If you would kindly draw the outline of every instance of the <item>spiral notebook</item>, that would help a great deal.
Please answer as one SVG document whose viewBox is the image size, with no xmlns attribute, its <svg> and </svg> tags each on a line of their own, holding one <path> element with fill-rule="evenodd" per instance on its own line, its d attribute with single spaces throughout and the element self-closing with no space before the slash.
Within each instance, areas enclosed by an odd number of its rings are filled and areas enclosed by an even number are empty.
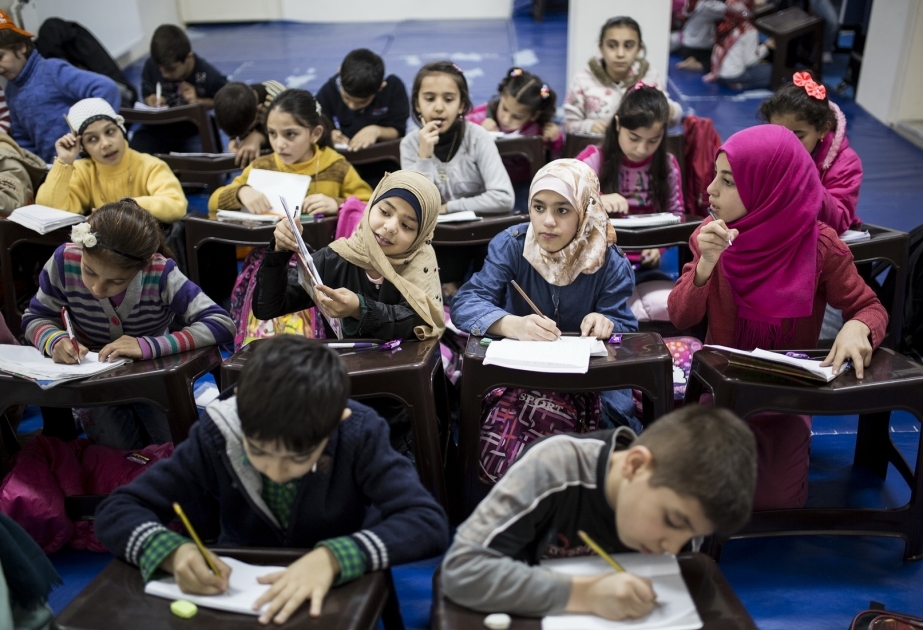
<svg viewBox="0 0 923 630">
<path fill-rule="evenodd" d="M 627 215 L 623 217 L 615 218 L 610 218 L 610 224 L 615 228 L 633 228 L 652 227 L 676 224 L 681 223 L 682 217 L 672 213 L 655 213 L 649 214 Z"/>
</svg>

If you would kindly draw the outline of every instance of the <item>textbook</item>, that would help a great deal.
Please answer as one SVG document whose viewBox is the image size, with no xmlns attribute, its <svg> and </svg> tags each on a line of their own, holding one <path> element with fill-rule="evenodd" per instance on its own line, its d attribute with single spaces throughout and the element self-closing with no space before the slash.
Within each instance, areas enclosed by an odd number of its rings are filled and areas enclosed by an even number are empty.
<svg viewBox="0 0 923 630">
<path fill-rule="evenodd" d="M 289 208 L 293 214 L 299 214 L 311 180 L 311 176 L 260 169 L 252 169 L 247 180 L 247 185 L 264 194 L 272 206 L 271 212 L 277 214 L 281 217 L 285 211 L 279 198 L 284 198 Z"/>
<path fill-rule="evenodd" d="M 236 613 L 256 616 L 260 614 L 260 610 L 254 610 L 253 605 L 272 585 L 258 583 L 256 578 L 277 572 L 284 571 L 287 567 L 253 565 L 228 557 L 220 557 L 232 570 L 229 580 L 229 588 L 226 593 L 212 596 L 183 593 L 172 576 L 148 582 L 144 590 L 146 594 L 172 600 L 181 599 L 190 601 L 199 606 Z"/>
<path fill-rule="evenodd" d="M 673 213 L 665 212 L 663 213 L 628 215 L 610 219 L 610 224 L 615 228 L 634 228 L 651 227 L 676 224 L 681 222 L 682 217 Z"/>
<path fill-rule="evenodd" d="M 37 204 L 33 204 L 16 209 L 9 215 L 8 219 L 41 234 L 45 234 L 66 226 L 77 224 L 86 221 L 86 216 Z"/>
<path fill-rule="evenodd" d="M 450 223 L 457 222 L 478 221 L 482 220 L 482 217 L 477 216 L 473 210 L 463 211 L 454 213 L 440 214 L 437 218 L 437 223 Z"/>
<path fill-rule="evenodd" d="M 249 222 L 254 222 L 270 224 L 275 224 L 282 219 L 282 215 L 272 214 L 256 214 L 243 211 L 225 210 L 218 210 L 216 216 L 217 220 L 222 221 Z"/>
<path fill-rule="evenodd" d="M 550 373 L 587 373 L 591 356 L 607 356 L 608 352 L 603 341 L 590 337 L 567 337 L 563 336 L 555 341 L 522 341 L 508 338 L 490 342 L 487 348 L 483 365 L 494 365 L 527 371 Z"/>
<path fill-rule="evenodd" d="M 591 615 L 579 615 L 567 614 L 548 616 L 542 620 L 542 630 L 650 630 L 654 629 L 671 630 L 697 630 L 704 625 L 682 576 L 678 561 L 671 554 L 649 555 L 637 553 L 625 553 L 612 556 L 627 572 L 650 579 L 659 602 L 646 617 L 628 621 L 612 621 Z M 614 571 L 603 559 L 595 555 L 570 558 L 543 560 L 540 566 L 567 575 L 595 575 Z"/>
<path fill-rule="evenodd" d="M 299 283 L 313 301 L 317 309 L 326 320 L 338 339 L 343 339 L 342 323 L 340 319 L 331 316 L 318 304 L 315 294 L 315 286 L 323 285 L 323 281 L 304 242 L 294 218 L 288 211 L 288 205 L 285 199 L 280 197 L 280 201 L 283 208 L 283 213 L 290 225 L 297 242 L 298 248 L 296 252 L 298 277 Z"/>
<path fill-rule="evenodd" d="M 705 348 L 719 349 L 732 353 L 728 363 L 742 369 L 773 374 L 778 376 L 810 381 L 818 383 L 828 383 L 840 375 L 833 372 L 833 366 L 820 367 L 821 360 L 815 360 L 792 357 L 780 352 L 774 352 L 758 349 L 748 352 L 733 348 L 716 345 L 704 345 Z"/>
<path fill-rule="evenodd" d="M 43 355 L 36 347 L 2 344 L 0 348 L 0 370 L 35 382 L 42 389 L 48 389 L 64 382 L 88 377 L 103 373 L 130 362 L 127 358 L 116 359 L 110 362 L 99 362 L 98 353 L 90 352 L 77 364 L 66 364 L 56 363 L 50 358 Z M 60 343 L 71 343 L 67 339 Z"/>
</svg>

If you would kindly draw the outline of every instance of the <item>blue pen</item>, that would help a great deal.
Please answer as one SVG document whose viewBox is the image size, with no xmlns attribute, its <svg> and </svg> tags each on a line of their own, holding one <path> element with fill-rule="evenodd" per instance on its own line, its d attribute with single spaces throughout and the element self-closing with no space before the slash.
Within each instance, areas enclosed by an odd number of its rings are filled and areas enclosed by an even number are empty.
<svg viewBox="0 0 923 630">
<path fill-rule="evenodd" d="M 334 124 L 334 127 L 339 130 L 340 128 L 340 123 L 337 116 L 333 116 L 333 118 L 332 120 Z"/>
<path fill-rule="evenodd" d="M 366 349 L 379 348 L 380 344 L 372 342 L 335 342 L 327 344 L 328 348 L 339 349 Z"/>
</svg>

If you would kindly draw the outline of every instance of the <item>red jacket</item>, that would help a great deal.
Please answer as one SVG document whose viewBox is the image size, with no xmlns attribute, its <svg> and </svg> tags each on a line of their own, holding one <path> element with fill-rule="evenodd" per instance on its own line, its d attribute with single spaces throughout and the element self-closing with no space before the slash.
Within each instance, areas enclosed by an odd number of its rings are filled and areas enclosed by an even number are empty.
<svg viewBox="0 0 923 630">
<path fill-rule="evenodd" d="M 837 122 L 836 129 L 827 134 L 814 150 L 813 157 L 824 188 L 824 200 L 817 218 L 831 227 L 839 234 L 860 223 L 856 210 L 863 173 L 861 161 L 856 152 L 850 148 L 846 133 L 846 120 L 838 106 L 831 102 L 830 105 L 836 116 Z"/>
<path fill-rule="evenodd" d="M 792 341 L 788 345 L 793 348 L 811 349 L 817 346 L 825 311 L 826 304 L 843 311 L 844 321 L 855 319 L 864 323 L 870 328 L 872 348 L 877 348 L 884 337 L 889 316 L 874 293 L 857 273 L 851 253 L 830 226 L 821 224 L 817 255 L 818 278 L 813 310 L 811 316 L 787 320 L 783 324 L 785 333 L 794 325 Z M 677 327 L 681 329 L 696 325 L 708 314 L 708 327 L 705 343 L 733 347 L 737 310 L 730 288 L 719 263 L 703 287 L 694 286 L 695 269 L 700 257 L 697 240 L 701 226 L 692 234 L 689 243 L 695 259 L 687 263 L 668 300 L 668 309 L 671 321 Z"/>
</svg>

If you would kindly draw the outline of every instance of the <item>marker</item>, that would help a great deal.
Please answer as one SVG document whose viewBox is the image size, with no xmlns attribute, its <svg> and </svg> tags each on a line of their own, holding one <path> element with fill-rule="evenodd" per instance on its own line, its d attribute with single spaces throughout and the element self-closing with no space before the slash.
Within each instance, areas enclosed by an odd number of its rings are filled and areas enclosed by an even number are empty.
<svg viewBox="0 0 923 630">
<path fill-rule="evenodd" d="M 73 326 L 66 307 L 62 307 L 61 315 L 67 334 L 70 339 L 77 356 L 77 363 L 80 365 L 81 361 L 78 342 L 75 336 Z"/>
<path fill-rule="evenodd" d="M 156 86 L 156 99 L 155 103 L 156 107 L 161 107 L 162 88 L 161 83 L 157 81 Z"/>
</svg>

